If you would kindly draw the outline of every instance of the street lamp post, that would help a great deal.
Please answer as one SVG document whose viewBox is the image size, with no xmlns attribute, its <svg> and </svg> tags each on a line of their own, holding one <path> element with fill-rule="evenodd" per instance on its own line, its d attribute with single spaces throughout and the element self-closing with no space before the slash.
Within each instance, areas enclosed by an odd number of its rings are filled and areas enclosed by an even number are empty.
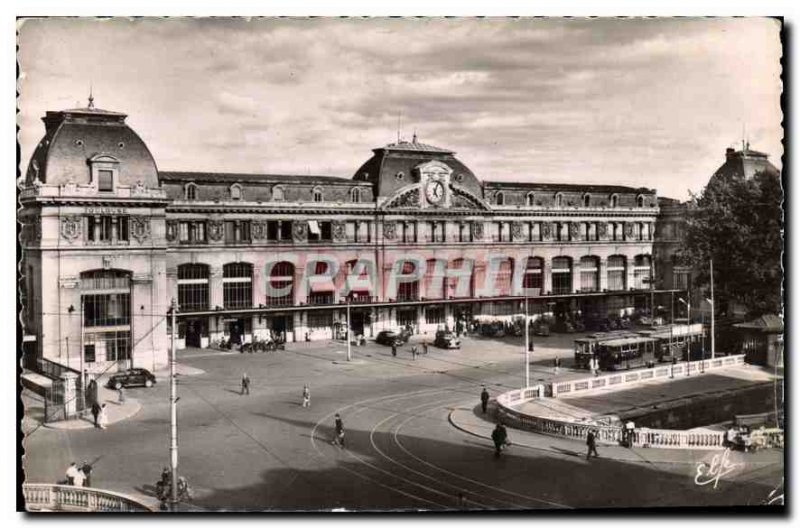
<svg viewBox="0 0 800 528">
<path fill-rule="evenodd" d="M 687 332 L 690 325 L 691 325 L 691 319 L 690 315 L 691 307 L 689 303 L 681 297 L 677 299 L 686 306 L 687 310 Z M 689 375 L 690 360 L 691 352 L 691 346 L 687 344 L 687 370 L 686 374 Z"/>
<path fill-rule="evenodd" d="M 172 298 L 171 305 L 171 319 L 172 325 L 171 342 L 170 365 L 170 407 L 171 429 L 170 456 L 171 478 L 170 503 L 173 512 L 178 501 L 177 479 L 178 457 L 177 424 L 177 415 L 176 358 L 176 342 L 175 337 L 177 332 L 176 321 L 177 303 L 174 297 Z"/>
<path fill-rule="evenodd" d="M 715 357 L 715 325 L 714 308 L 715 310 L 714 301 L 714 289 L 713 266 L 713 259 L 710 259 L 710 289 L 711 295 L 710 299 L 707 299 L 711 306 L 711 345 L 712 359 L 716 358 Z"/>
<path fill-rule="evenodd" d="M 524 338 L 525 354 L 525 386 L 527 389 L 530 385 L 530 377 L 529 354 L 530 349 L 529 344 L 528 317 L 528 298 L 526 295 L 525 300 L 525 311 L 524 328 L 524 332 L 525 340 Z"/>
<path fill-rule="evenodd" d="M 348 296 L 346 306 L 346 319 L 347 319 L 346 323 L 347 327 L 346 328 L 347 350 L 347 361 L 351 361 L 351 340 L 350 335 L 351 329 L 350 331 L 351 326 L 350 313 L 350 299 Z"/>
</svg>

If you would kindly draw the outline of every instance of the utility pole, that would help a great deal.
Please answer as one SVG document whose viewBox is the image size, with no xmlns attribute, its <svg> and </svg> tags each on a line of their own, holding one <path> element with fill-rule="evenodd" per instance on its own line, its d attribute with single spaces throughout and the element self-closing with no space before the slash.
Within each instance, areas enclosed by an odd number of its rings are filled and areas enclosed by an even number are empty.
<svg viewBox="0 0 800 528">
<path fill-rule="evenodd" d="M 347 361 L 351 361 L 351 350 L 350 323 L 351 325 L 350 316 L 350 299 L 348 296 L 346 306 L 347 327 L 346 329 L 347 351 Z"/>
<path fill-rule="evenodd" d="M 711 308 L 711 345 L 712 359 L 716 358 L 715 357 L 715 320 L 714 309 L 715 311 L 714 302 L 714 290 L 713 267 L 713 259 L 710 259 L 710 282 L 711 296 L 710 300 Z"/>
<path fill-rule="evenodd" d="M 170 403 L 171 425 L 170 462 L 171 472 L 170 509 L 174 511 L 178 501 L 177 483 L 178 475 L 177 471 L 178 463 L 177 413 L 176 361 L 176 342 L 175 337 L 177 332 L 176 321 L 177 303 L 175 298 L 171 299 L 171 321 L 172 325 L 170 363 Z"/>
<path fill-rule="evenodd" d="M 528 298 L 526 295 L 525 300 L 525 311 L 524 328 L 524 332 L 525 340 L 524 338 L 525 354 L 525 386 L 527 389 L 530 385 L 530 378 L 529 355 L 529 349 L 530 351 L 529 342 L 528 319 Z"/>
</svg>

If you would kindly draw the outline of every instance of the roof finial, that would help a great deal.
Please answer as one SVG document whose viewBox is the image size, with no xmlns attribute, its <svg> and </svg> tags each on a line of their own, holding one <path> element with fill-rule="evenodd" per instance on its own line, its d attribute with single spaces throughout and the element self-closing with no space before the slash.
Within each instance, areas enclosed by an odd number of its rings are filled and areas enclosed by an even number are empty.
<svg viewBox="0 0 800 528">
<path fill-rule="evenodd" d="M 93 90 L 92 82 L 90 80 L 90 91 L 88 99 L 88 108 L 90 109 L 94 109 L 94 105 Z"/>
<path fill-rule="evenodd" d="M 415 144 L 417 143 L 417 136 L 415 128 L 414 130 L 412 139 L 412 143 Z"/>
</svg>

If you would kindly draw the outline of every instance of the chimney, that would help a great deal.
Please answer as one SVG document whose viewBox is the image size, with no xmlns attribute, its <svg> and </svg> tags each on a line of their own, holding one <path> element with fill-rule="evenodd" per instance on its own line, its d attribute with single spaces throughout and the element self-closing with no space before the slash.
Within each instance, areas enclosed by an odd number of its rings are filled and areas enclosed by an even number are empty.
<svg viewBox="0 0 800 528">
<path fill-rule="evenodd" d="M 729 147 L 729 148 L 726 149 L 726 159 L 732 159 L 734 156 L 735 158 L 735 149 Z"/>
</svg>

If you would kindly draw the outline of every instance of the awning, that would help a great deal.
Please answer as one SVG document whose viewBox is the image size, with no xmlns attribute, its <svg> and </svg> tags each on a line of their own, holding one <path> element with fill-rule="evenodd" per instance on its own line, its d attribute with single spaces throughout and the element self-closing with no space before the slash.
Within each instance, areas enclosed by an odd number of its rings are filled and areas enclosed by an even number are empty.
<svg viewBox="0 0 800 528">
<path fill-rule="evenodd" d="M 309 220 L 308 223 L 310 233 L 320 237 L 321 234 L 321 230 L 318 221 L 314 220 Z"/>
</svg>

